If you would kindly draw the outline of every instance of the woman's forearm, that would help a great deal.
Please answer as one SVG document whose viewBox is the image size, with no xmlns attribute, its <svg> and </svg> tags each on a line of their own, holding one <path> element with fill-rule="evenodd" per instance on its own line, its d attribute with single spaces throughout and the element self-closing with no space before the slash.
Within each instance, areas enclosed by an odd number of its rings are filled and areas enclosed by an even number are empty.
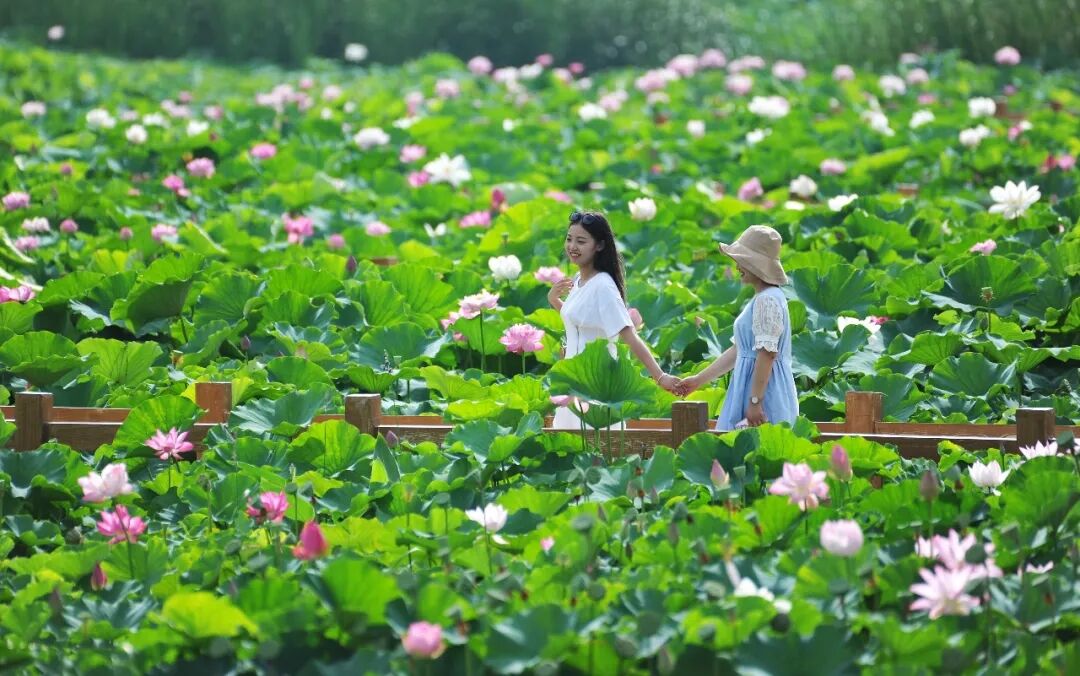
<svg viewBox="0 0 1080 676">
<path fill-rule="evenodd" d="M 732 345 L 702 371 L 696 376 L 704 383 L 709 383 L 721 376 L 732 370 L 737 356 L 737 351 L 736 346 Z"/>
<path fill-rule="evenodd" d="M 653 379 L 655 380 L 661 377 L 664 373 L 657 362 L 654 356 L 646 344 L 640 338 L 632 327 L 626 326 L 619 334 L 620 338 L 627 344 L 631 351 L 646 368 Z"/>
<path fill-rule="evenodd" d="M 751 381 L 750 396 L 763 399 L 771 374 L 773 364 L 778 354 L 762 349 L 758 349 Z"/>
</svg>

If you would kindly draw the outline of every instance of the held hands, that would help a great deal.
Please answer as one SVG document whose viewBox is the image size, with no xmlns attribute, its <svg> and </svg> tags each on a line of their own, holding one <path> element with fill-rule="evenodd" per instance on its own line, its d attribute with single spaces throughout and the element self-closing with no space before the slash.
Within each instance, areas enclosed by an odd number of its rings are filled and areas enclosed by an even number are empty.
<svg viewBox="0 0 1080 676">
<path fill-rule="evenodd" d="M 676 393 L 676 389 L 682 381 L 675 376 L 663 372 L 656 380 L 657 384 L 664 389 L 670 392 Z"/>
<path fill-rule="evenodd" d="M 554 283 L 547 296 L 550 304 L 557 309 L 561 306 L 563 297 L 569 293 L 574 283 L 572 278 L 566 278 Z"/>
<path fill-rule="evenodd" d="M 685 397 L 695 390 L 702 386 L 702 382 L 698 376 L 690 376 L 679 380 L 671 391 L 675 394 L 681 397 Z"/>
</svg>

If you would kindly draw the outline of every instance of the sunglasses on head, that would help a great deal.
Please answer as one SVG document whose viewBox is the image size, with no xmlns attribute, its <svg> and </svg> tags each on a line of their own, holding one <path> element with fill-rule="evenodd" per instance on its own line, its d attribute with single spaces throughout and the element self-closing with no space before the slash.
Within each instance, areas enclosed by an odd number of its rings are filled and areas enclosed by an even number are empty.
<svg viewBox="0 0 1080 676">
<path fill-rule="evenodd" d="M 579 211 L 575 211 L 570 214 L 569 221 L 572 225 L 579 222 L 586 226 L 590 226 L 599 222 L 599 217 L 590 213 L 584 213 Z"/>
</svg>

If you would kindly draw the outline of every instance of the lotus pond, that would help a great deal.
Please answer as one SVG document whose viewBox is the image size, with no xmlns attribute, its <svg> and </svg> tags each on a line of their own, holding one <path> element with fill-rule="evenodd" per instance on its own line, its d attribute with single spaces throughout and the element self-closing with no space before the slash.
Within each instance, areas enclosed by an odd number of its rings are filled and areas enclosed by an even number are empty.
<svg viewBox="0 0 1080 676">
<path fill-rule="evenodd" d="M 1076 672 L 1080 667 L 1080 472 L 1069 436 L 1012 454 L 942 444 L 937 461 L 902 459 L 894 449 L 855 437 L 817 445 L 813 423 L 842 417 L 846 391 L 881 390 L 889 421 L 1010 423 L 1018 406 L 1052 406 L 1061 425 L 1080 421 L 1080 197 L 1077 181 L 1080 76 L 1013 63 L 978 67 L 949 54 L 908 55 L 890 72 L 805 72 L 801 65 L 705 52 L 652 71 L 579 72 L 536 65 L 486 72 L 485 63 L 434 55 L 395 69 L 314 63 L 308 71 L 233 70 L 197 62 L 125 62 L 0 44 L 0 261 L 0 401 L 26 389 L 53 392 L 57 405 L 132 407 L 114 442 L 85 455 L 52 441 L 33 452 L 0 451 L 0 664 L 6 670 L 86 673 L 627 673 Z M 629 301 L 643 321 L 639 330 L 669 372 L 691 374 L 727 347 L 734 318 L 748 296 L 715 250 L 752 223 L 769 222 L 785 236 L 795 371 L 803 416 L 793 428 L 768 425 L 723 437 L 704 433 L 646 457 L 608 458 L 578 434 L 541 432 L 554 395 L 573 393 L 593 401 L 596 421 L 669 416 L 673 398 L 646 379 L 623 349 L 616 361 L 601 346 L 559 361 L 560 318 L 545 302 L 549 282 L 569 272 L 560 253 L 567 214 L 578 206 L 607 212 L 627 261 Z M 386 414 L 438 414 L 459 424 L 442 445 L 371 438 L 340 420 L 312 424 L 315 414 L 341 410 L 343 392 L 381 393 Z M 235 406 L 192 462 L 184 436 L 198 418 L 194 382 L 230 380 Z M 509 328 L 523 323 L 544 332 L 539 345 L 510 351 Z M 725 395 L 722 382 L 691 395 L 717 409 Z"/>
</svg>

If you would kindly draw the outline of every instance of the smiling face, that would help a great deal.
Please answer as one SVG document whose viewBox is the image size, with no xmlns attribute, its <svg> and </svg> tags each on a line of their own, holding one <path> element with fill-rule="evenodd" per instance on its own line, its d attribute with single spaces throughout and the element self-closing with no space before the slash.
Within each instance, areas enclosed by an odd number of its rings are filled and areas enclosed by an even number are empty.
<svg viewBox="0 0 1080 676">
<path fill-rule="evenodd" d="M 571 224 L 568 229 L 564 245 L 564 249 L 571 262 L 580 267 L 588 267 L 592 266 L 597 252 L 602 248 L 602 243 L 598 243 L 588 231 L 579 224 Z"/>
</svg>

